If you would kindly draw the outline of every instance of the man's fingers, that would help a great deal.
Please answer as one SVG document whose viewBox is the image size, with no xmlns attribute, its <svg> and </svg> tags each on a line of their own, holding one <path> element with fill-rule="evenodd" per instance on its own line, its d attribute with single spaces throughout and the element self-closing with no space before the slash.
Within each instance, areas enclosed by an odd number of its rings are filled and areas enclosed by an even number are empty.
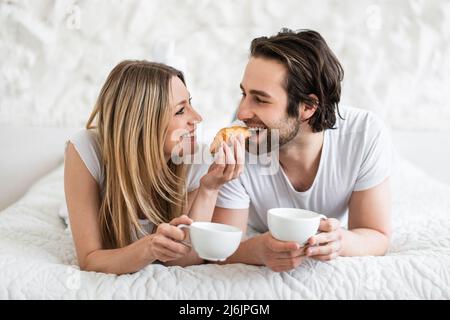
<svg viewBox="0 0 450 320">
<path fill-rule="evenodd" d="M 331 242 L 327 245 L 320 246 L 316 246 L 307 248 L 306 253 L 307 256 L 325 255 L 329 255 L 334 253 L 335 252 L 339 252 L 341 244 L 340 241 L 334 241 L 332 242 Z"/>
<path fill-rule="evenodd" d="M 339 233 L 336 231 L 332 232 L 323 232 L 309 238 L 308 243 L 310 245 L 318 245 L 326 243 L 333 241 L 339 240 Z"/>
<path fill-rule="evenodd" d="M 275 271 L 276 272 L 281 272 L 288 271 L 294 269 L 300 265 L 303 262 L 304 258 L 302 257 L 294 257 L 296 258 L 284 259 L 280 259 L 273 261 L 273 262 L 270 266 L 271 270 Z"/>
<path fill-rule="evenodd" d="M 317 246 L 308 248 L 306 251 L 307 256 L 324 255 L 331 254 L 333 251 L 331 246 L 329 245 L 325 245 L 327 246 Z"/>
<path fill-rule="evenodd" d="M 294 242 L 290 242 L 280 241 L 274 238 L 269 234 L 269 238 L 267 244 L 268 248 L 272 251 L 277 252 L 291 251 L 300 249 L 300 245 L 298 243 Z"/>
<path fill-rule="evenodd" d="M 330 232 L 338 229 L 340 225 L 339 221 L 337 219 L 333 218 L 328 218 L 328 219 L 320 221 L 319 230 L 319 231 Z"/>
<path fill-rule="evenodd" d="M 337 258 L 340 255 L 336 252 L 333 252 L 333 253 L 326 255 L 322 255 L 312 256 L 310 257 L 316 260 L 325 261 L 329 261 Z"/>
<path fill-rule="evenodd" d="M 299 248 L 301 249 L 296 250 L 280 252 L 276 253 L 276 258 L 279 259 L 291 259 L 295 258 L 304 257 L 306 254 L 305 249 L 307 248 L 303 247 Z"/>
</svg>

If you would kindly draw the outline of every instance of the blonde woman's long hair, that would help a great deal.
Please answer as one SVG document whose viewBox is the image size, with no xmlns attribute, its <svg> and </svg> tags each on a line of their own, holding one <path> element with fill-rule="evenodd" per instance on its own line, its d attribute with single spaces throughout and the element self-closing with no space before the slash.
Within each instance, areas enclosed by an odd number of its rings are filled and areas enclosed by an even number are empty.
<svg viewBox="0 0 450 320">
<path fill-rule="evenodd" d="M 104 191 L 102 197 L 99 218 L 102 240 L 105 248 L 119 248 L 131 244 L 133 231 L 145 234 L 138 219 L 143 216 L 155 225 L 166 222 L 181 215 L 186 202 L 185 169 L 183 165 L 177 165 L 165 159 L 163 148 L 167 135 L 167 130 L 172 114 L 169 104 L 171 92 L 171 77 L 178 77 L 185 84 L 183 73 L 166 65 L 144 61 L 131 61 L 127 60 L 120 63 L 111 71 L 100 93 L 92 113 L 86 125 L 86 129 L 97 129 L 104 173 Z"/>
</svg>

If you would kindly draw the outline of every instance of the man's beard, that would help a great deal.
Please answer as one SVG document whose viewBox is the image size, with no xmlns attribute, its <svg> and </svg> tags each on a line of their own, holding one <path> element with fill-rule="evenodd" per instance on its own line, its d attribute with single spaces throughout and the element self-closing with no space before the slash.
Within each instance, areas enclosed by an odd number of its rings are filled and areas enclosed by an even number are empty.
<svg viewBox="0 0 450 320">
<path fill-rule="evenodd" d="M 251 137 L 246 140 L 246 150 L 250 153 L 259 155 L 271 152 L 277 150 L 295 138 L 298 133 L 300 129 L 300 122 L 295 117 L 291 117 L 287 116 L 286 118 L 282 120 L 275 124 L 275 128 L 269 128 L 258 131 L 253 131 Z"/>
</svg>

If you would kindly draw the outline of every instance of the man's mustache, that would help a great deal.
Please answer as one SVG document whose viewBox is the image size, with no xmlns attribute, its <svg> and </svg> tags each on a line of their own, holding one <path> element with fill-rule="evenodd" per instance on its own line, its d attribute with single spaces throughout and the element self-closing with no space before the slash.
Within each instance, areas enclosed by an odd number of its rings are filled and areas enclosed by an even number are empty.
<svg viewBox="0 0 450 320">
<path fill-rule="evenodd" d="M 247 127 L 263 127 L 267 128 L 267 125 L 261 121 L 255 120 L 247 120 L 249 121 L 244 121 L 244 123 L 245 123 Z"/>
</svg>

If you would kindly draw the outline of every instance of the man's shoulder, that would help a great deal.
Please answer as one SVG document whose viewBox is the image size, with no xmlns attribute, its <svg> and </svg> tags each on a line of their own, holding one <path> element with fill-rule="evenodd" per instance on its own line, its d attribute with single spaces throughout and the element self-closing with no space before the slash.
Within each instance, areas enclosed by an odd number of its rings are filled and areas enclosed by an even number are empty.
<svg viewBox="0 0 450 320">
<path fill-rule="evenodd" d="M 346 135 L 349 134 L 358 134 L 372 132 L 381 130 L 383 126 L 383 122 L 379 116 L 372 111 L 348 106 L 339 106 L 339 114 L 337 114 L 335 128 L 337 133 Z"/>
</svg>

